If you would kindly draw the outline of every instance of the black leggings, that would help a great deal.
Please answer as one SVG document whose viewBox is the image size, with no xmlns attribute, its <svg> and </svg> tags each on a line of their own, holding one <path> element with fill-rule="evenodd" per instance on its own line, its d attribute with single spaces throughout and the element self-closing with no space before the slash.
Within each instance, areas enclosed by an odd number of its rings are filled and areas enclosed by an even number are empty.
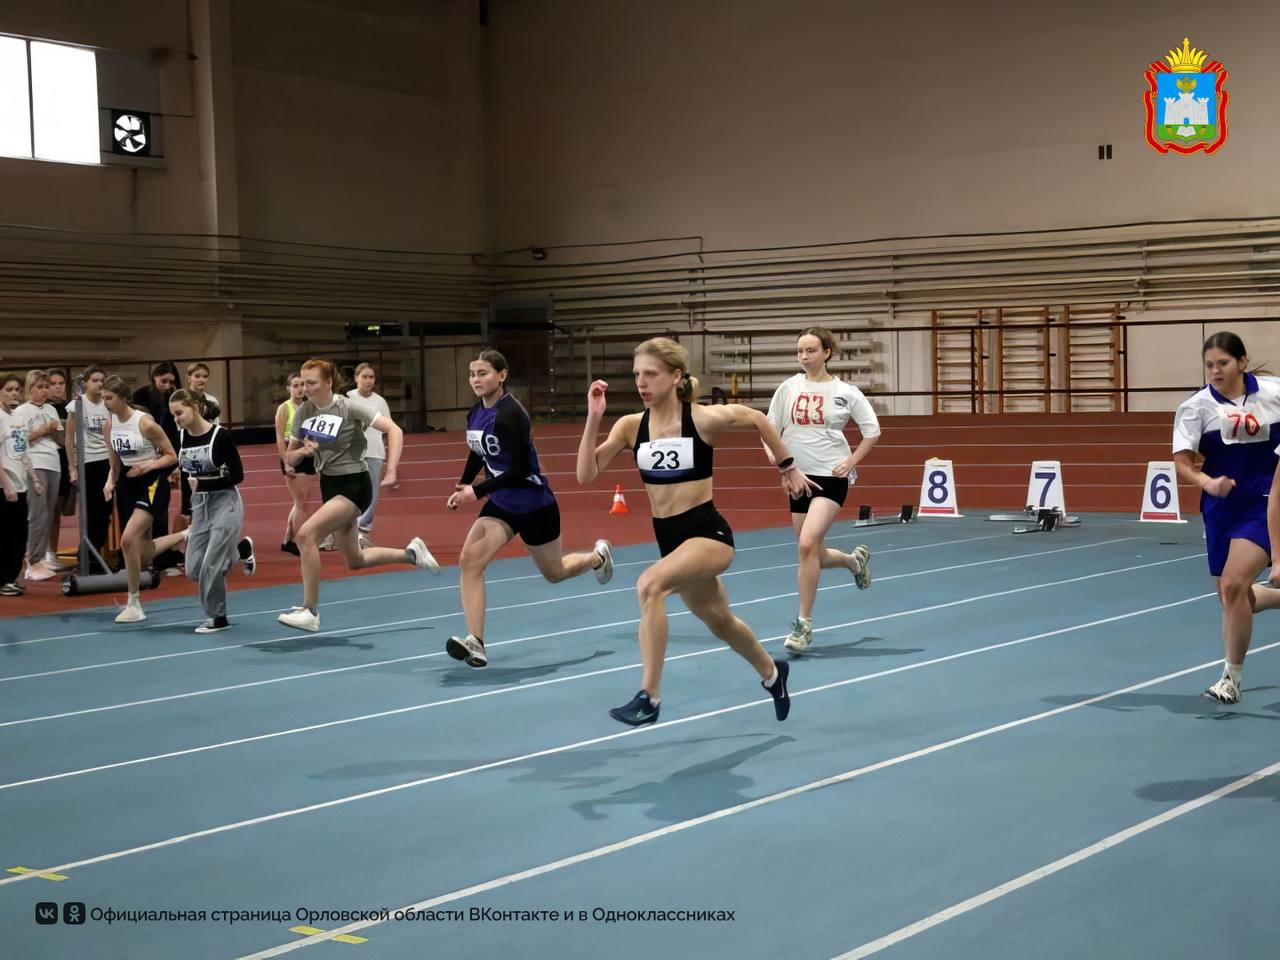
<svg viewBox="0 0 1280 960">
<path fill-rule="evenodd" d="M 20 493 L 16 502 L 11 502 L 0 493 L 0 584 L 16 583 L 21 572 L 26 549 L 28 526 L 28 506 L 26 493 Z"/>
<path fill-rule="evenodd" d="M 105 546 L 110 526 L 111 506 L 103 497 L 103 488 L 110 472 L 110 464 L 109 459 L 85 463 L 83 474 L 80 479 L 80 487 L 84 490 L 86 507 L 85 512 L 86 529 L 89 542 L 101 553 Z"/>
</svg>

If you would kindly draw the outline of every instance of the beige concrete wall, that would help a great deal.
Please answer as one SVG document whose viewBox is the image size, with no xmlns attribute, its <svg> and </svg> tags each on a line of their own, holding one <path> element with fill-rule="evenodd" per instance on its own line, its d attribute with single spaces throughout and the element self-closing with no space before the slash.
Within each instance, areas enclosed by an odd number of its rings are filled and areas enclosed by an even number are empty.
<svg viewBox="0 0 1280 960">
<path fill-rule="evenodd" d="M 1280 180 L 1272 174 L 1280 133 L 1271 116 L 1280 68 L 1271 48 L 1280 30 L 1280 6 L 1264 0 L 1209 6 L 1187 0 L 1053 4 L 1006 0 L 977 4 L 930 0 L 902 5 L 834 0 L 541 0 L 494 3 L 491 36 L 495 244 L 500 248 L 697 235 L 714 248 L 1208 217 L 1256 216 L 1280 211 Z M 1213 157 L 1159 156 L 1144 143 L 1143 70 L 1186 36 L 1230 69 L 1230 141 Z M 1114 160 L 1097 161 L 1097 145 L 1112 142 Z"/>
</svg>

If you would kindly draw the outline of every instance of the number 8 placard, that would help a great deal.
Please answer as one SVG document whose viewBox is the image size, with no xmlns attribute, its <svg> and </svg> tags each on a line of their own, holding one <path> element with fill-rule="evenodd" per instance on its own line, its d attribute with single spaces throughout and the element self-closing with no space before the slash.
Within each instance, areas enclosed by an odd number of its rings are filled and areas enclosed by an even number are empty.
<svg viewBox="0 0 1280 960">
<path fill-rule="evenodd" d="M 931 459 L 925 462 L 921 488 L 918 516 L 925 517 L 962 517 L 958 510 L 957 498 L 952 460 Z"/>
</svg>

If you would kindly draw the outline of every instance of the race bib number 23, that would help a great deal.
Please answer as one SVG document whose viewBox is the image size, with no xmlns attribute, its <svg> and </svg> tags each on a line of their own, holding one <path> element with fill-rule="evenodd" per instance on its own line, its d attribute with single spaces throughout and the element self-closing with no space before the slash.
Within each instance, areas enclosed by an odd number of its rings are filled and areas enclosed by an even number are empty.
<svg viewBox="0 0 1280 960">
<path fill-rule="evenodd" d="M 677 472 L 691 469 L 694 465 L 693 458 L 693 441 L 691 437 L 676 437 L 645 442 L 640 445 L 636 455 L 640 469 L 653 472 Z"/>
</svg>

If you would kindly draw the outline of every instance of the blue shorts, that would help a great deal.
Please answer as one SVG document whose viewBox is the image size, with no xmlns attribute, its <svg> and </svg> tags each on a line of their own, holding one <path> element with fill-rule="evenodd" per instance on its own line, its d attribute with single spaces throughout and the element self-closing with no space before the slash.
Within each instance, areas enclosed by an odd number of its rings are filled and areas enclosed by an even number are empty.
<svg viewBox="0 0 1280 960">
<path fill-rule="evenodd" d="M 1230 543 L 1234 538 L 1246 540 L 1258 545 L 1270 557 L 1271 551 L 1267 527 L 1266 504 L 1264 499 L 1261 505 L 1241 510 L 1212 510 L 1204 514 L 1208 563 L 1211 576 L 1217 577 L 1221 576 L 1228 558 Z"/>
</svg>

